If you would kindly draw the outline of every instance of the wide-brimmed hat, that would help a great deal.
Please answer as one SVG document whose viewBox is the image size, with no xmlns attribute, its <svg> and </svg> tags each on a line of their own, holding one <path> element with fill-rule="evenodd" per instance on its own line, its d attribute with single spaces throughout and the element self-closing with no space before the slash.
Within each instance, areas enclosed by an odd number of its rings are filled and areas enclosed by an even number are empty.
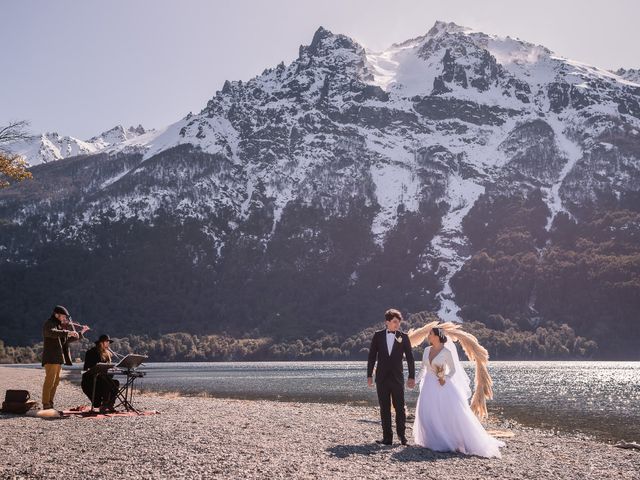
<svg viewBox="0 0 640 480">
<path fill-rule="evenodd" d="M 53 310 L 53 313 L 56 314 L 63 314 L 69 317 L 70 315 L 68 311 L 65 307 L 60 305 L 56 305 Z"/>
<path fill-rule="evenodd" d="M 110 343 L 114 342 L 112 341 L 108 335 L 104 334 L 103 335 L 99 335 L 101 336 L 94 342 L 96 345 L 104 341 L 108 341 Z"/>
</svg>

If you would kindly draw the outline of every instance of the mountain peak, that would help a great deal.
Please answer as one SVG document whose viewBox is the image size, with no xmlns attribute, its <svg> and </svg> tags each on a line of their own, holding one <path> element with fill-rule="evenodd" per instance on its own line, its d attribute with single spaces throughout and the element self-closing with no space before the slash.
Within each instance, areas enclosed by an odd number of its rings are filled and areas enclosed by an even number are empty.
<svg viewBox="0 0 640 480">
<path fill-rule="evenodd" d="M 88 140 L 87 142 L 99 144 L 100 149 L 110 145 L 117 144 L 146 133 L 146 131 L 140 124 L 136 127 L 131 126 L 126 129 L 121 125 L 116 125 L 116 126 L 95 136 Z"/>
<path fill-rule="evenodd" d="M 613 73 L 626 80 L 635 83 L 640 84 L 640 69 L 630 69 L 620 68 L 617 70 L 611 73 Z"/>
<path fill-rule="evenodd" d="M 300 46 L 300 57 L 302 57 L 306 54 L 310 57 L 317 57 L 326 56 L 337 49 L 346 49 L 355 52 L 362 49 L 362 47 L 349 37 L 341 34 L 335 34 L 321 26 L 316 31 L 309 46 Z"/>
<path fill-rule="evenodd" d="M 131 133 L 137 135 L 141 135 L 147 132 L 147 130 L 140 124 L 136 127 L 130 126 L 128 130 Z"/>
<path fill-rule="evenodd" d="M 332 37 L 333 33 L 321 26 L 315 32 L 311 43 L 309 46 L 309 50 L 316 50 L 319 46 L 322 40 Z"/>
<path fill-rule="evenodd" d="M 461 26 L 452 22 L 448 22 L 437 20 L 434 24 L 432 28 L 427 32 L 427 37 L 434 37 L 449 33 L 467 33 L 473 31 L 472 29 L 467 27 Z"/>
</svg>

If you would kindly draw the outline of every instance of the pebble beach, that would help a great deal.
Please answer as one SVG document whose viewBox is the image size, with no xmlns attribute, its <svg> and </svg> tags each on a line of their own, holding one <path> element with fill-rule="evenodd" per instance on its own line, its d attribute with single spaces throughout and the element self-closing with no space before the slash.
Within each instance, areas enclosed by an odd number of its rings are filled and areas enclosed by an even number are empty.
<svg viewBox="0 0 640 480">
<path fill-rule="evenodd" d="M 159 411 L 157 415 L 133 417 L 44 419 L 17 415 L 0 414 L 0 479 L 115 479 L 237 478 L 248 479 L 361 479 L 365 478 L 474 479 L 640 479 L 640 451 L 620 449 L 589 437 L 524 427 L 508 420 L 490 419 L 488 429 L 508 435 L 501 459 L 487 459 L 452 453 L 437 453 L 414 445 L 408 429 L 409 445 L 380 446 L 374 443 L 381 435 L 378 410 L 371 407 L 321 403 L 304 403 L 246 400 L 145 393 L 134 398 L 137 408 Z M 44 371 L 39 369 L 0 367 L 0 395 L 7 389 L 25 389 L 30 391 L 33 399 L 39 401 Z M 62 380 L 56 395 L 56 408 L 65 409 L 89 404 L 78 385 Z"/>
</svg>

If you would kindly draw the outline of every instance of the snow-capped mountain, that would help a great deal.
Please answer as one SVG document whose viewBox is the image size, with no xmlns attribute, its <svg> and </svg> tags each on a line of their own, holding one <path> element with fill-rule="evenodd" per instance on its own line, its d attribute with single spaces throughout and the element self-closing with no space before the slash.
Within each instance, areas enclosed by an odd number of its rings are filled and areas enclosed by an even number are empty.
<svg viewBox="0 0 640 480">
<path fill-rule="evenodd" d="M 136 127 L 131 126 L 127 129 L 119 125 L 90 139 L 88 142 L 96 146 L 100 150 L 105 150 L 110 148 L 117 147 L 125 143 L 150 133 L 140 125 Z"/>
<path fill-rule="evenodd" d="M 109 259 L 128 257 L 126 252 L 157 250 L 159 261 L 166 261 L 169 247 L 173 273 L 185 271 L 181 281 L 172 278 L 170 298 L 193 305 L 200 323 L 210 311 L 237 317 L 239 304 L 242 328 L 273 328 L 285 319 L 300 318 L 319 329 L 328 315 L 345 327 L 356 315 L 362 323 L 387 305 L 400 305 L 408 310 L 432 309 L 450 321 L 499 315 L 535 323 L 544 313 L 548 285 L 536 272 L 554 250 L 554 240 L 572 222 L 587 224 L 595 211 L 640 211 L 640 85 L 625 73 L 613 73 L 561 57 L 542 46 L 474 31 L 451 23 L 438 22 L 424 35 L 373 53 L 346 36 L 319 29 L 293 62 L 280 64 L 247 81 L 227 81 L 199 114 L 191 114 L 158 132 L 113 130 L 88 141 L 101 154 L 57 165 L 57 170 L 34 170 L 35 181 L 0 194 L 0 215 L 15 230 L 0 248 L 0 257 L 7 262 L 37 262 L 38 251 L 48 242 L 72 243 L 86 253 L 106 249 Z M 488 254 L 495 269 L 507 251 L 527 266 L 509 272 L 507 285 L 518 293 L 506 306 L 486 300 L 479 293 L 485 286 L 475 266 Z M 38 180 L 62 182 L 63 190 L 47 195 Z M 178 299 L 177 292 L 194 282 L 194 269 L 200 273 L 197 295 L 188 289 Z M 14 238 L 32 235 L 36 224 L 39 241 L 31 240 L 27 249 Z M 140 275 L 130 258 L 121 267 L 132 275 Z"/>
<path fill-rule="evenodd" d="M 26 159 L 28 163 L 32 166 L 74 156 L 97 153 L 98 148 L 90 142 L 86 142 L 69 136 L 63 136 L 55 132 L 51 132 L 32 137 L 28 139 L 13 142 L 6 147 L 9 151 L 20 155 Z"/>
<path fill-rule="evenodd" d="M 130 127 L 126 129 L 121 126 L 117 126 L 90 139 L 85 141 L 69 136 L 63 136 L 54 132 L 34 136 L 28 139 L 14 142 L 6 146 L 7 150 L 20 155 L 26 159 L 29 165 L 33 166 L 79 155 L 90 155 L 105 151 L 116 152 L 125 149 L 136 148 L 140 140 L 144 141 L 154 134 L 155 130 L 147 131 L 140 125 L 136 127 Z"/>
</svg>

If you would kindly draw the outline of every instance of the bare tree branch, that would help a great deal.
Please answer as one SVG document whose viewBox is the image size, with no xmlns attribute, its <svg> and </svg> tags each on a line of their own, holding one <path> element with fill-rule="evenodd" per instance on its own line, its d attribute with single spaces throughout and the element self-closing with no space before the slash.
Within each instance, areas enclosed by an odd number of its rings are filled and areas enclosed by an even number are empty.
<svg viewBox="0 0 640 480">
<path fill-rule="evenodd" d="M 25 120 L 21 120 L 19 121 L 14 121 L 3 127 L 0 127 L 0 145 L 6 144 L 18 140 L 24 140 L 28 139 L 32 137 L 27 131 L 28 125 L 29 127 L 29 122 Z"/>
</svg>

